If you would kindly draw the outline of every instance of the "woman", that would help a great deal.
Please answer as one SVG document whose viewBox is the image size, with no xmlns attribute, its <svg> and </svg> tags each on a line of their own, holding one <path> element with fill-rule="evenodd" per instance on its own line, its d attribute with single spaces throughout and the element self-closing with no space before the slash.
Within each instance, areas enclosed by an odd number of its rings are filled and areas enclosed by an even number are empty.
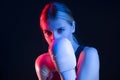
<svg viewBox="0 0 120 80">
<path fill-rule="evenodd" d="M 46 4 L 41 14 L 40 19 L 40 26 L 42 31 L 44 35 L 44 37 L 47 42 L 49 46 L 48 52 L 43 54 L 39 56 L 38 57 L 35 62 L 35 67 L 37 75 L 39 80 L 99 80 L 99 59 L 97 50 L 95 48 L 86 46 L 81 46 L 77 41 L 73 34 L 75 31 L 75 22 L 71 12 L 64 4 L 56 2 L 51 2 L 53 3 Z"/>
</svg>

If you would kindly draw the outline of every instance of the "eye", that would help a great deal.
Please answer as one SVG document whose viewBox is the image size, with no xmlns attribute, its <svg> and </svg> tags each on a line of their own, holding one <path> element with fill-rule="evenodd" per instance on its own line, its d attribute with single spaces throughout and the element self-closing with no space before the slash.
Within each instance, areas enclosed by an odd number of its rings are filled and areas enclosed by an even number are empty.
<svg viewBox="0 0 120 80">
<path fill-rule="evenodd" d="M 48 36 L 52 35 L 52 32 L 48 30 L 45 30 L 44 33 L 45 34 Z"/>
<path fill-rule="evenodd" d="M 59 33 L 62 33 L 65 29 L 64 28 L 60 28 L 56 31 Z"/>
</svg>

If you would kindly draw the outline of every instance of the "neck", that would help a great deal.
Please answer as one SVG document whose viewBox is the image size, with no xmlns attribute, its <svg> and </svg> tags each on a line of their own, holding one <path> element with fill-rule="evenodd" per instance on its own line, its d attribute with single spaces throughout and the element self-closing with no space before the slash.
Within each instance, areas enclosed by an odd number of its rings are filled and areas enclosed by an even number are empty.
<svg viewBox="0 0 120 80">
<path fill-rule="evenodd" d="M 73 39 L 72 44 L 73 48 L 75 52 L 76 52 L 76 51 L 79 46 L 79 44 L 74 40 Z"/>
</svg>

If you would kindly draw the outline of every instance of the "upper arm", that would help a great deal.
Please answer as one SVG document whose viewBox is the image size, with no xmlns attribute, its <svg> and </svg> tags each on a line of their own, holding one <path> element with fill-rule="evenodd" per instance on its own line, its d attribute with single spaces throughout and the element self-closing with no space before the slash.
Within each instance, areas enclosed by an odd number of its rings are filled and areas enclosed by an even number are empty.
<svg viewBox="0 0 120 80">
<path fill-rule="evenodd" d="M 99 80 L 99 58 L 98 53 L 96 49 L 92 47 L 85 47 L 85 48 L 81 54 L 83 59 L 82 60 L 82 64 L 81 62 L 79 70 L 78 75 L 78 80 Z"/>
</svg>

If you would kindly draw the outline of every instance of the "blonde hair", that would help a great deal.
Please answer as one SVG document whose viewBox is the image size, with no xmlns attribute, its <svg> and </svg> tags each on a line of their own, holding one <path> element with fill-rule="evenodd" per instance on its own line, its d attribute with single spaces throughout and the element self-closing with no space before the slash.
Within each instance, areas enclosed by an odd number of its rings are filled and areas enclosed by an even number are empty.
<svg viewBox="0 0 120 80">
<path fill-rule="evenodd" d="M 44 6 L 46 7 L 44 7 L 40 17 L 40 25 L 41 29 L 45 27 L 44 26 L 48 25 L 47 24 L 47 20 L 50 19 L 59 19 L 57 18 L 62 19 L 66 21 L 71 25 L 73 25 L 73 20 L 75 22 L 73 17 L 72 14 L 71 10 L 65 5 L 61 3 L 57 2 L 51 2 L 53 3 L 49 3 Z M 78 43 L 74 35 L 73 36 L 74 41 Z"/>
<path fill-rule="evenodd" d="M 72 23 L 74 20 L 74 19 L 70 10 L 68 7 L 61 3 L 55 2 L 51 3 L 49 3 L 44 6 L 46 7 L 44 7 L 40 17 L 40 26 L 43 27 L 44 27 L 44 23 L 45 25 L 47 21 L 49 19 L 57 19 L 58 18 L 63 19 L 69 23 L 72 24 Z"/>
</svg>

